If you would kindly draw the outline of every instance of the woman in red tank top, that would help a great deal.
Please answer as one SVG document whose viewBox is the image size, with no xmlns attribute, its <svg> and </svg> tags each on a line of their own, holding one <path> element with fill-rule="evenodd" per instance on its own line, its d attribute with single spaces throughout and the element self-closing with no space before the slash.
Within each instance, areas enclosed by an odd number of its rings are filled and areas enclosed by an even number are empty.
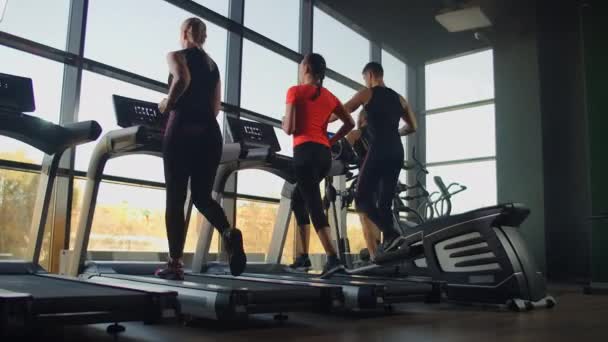
<svg viewBox="0 0 608 342">
<path fill-rule="evenodd" d="M 321 55 L 313 53 L 305 56 L 299 66 L 299 85 L 291 87 L 287 93 L 285 116 L 283 122 L 283 128 L 286 133 L 293 136 L 294 156 L 294 166 L 297 185 L 292 197 L 292 206 L 299 228 L 300 240 L 302 244 L 301 253 L 296 260 L 295 267 L 302 266 L 310 268 L 310 261 L 308 257 L 308 245 L 311 219 L 323 247 L 327 255 L 327 262 L 324 268 L 323 273 L 342 267 L 342 262 L 338 258 L 335 248 L 332 244 L 328 220 L 323 208 L 320 190 L 320 183 L 327 175 L 331 166 L 331 157 L 330 146 L 345 136 L 354 126 L 354 122 L 340 101 L 328 90 L 321 85 L 325 76 L 326 65 L 325 61 Z M 327 135 L 327 127 L 329 119 L 333 113 L 344 123 L 338 131 L 330 140 Z"/>
</svg>

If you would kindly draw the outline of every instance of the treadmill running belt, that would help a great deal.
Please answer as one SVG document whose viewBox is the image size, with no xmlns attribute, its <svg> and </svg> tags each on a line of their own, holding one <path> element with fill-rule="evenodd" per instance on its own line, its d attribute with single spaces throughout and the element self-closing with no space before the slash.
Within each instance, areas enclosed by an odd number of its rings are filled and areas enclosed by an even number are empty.
<svg viewBox="0 0 608 342">
<path fill-rule="evenodd" d="M 79 297 L 87 297 L 91 296 L 100 297 L 109 297 L 126 296 L 131 297 L 135 295 L 140 295 L 145 298 L 145 293 L 97 285 L 95 284 L 51 277 L 31 275 L 3 275 L 0 278 L 0 288 L 11 291 L 31 294 L 35 298 L 56 298 Z"/>
<path fill-rule="evenodd" d="M 248 276 L 277 279 L 294 280 L 306 281 L 336 285 L 351 285 L 355 286 L 362 285 L 375 285 L 385 287 L 386 291 L 395 294 L 425 294 L 430 292 L 433 288 L 431 284 L 422 282 L 386 279 L 379 279 L 360 277 L 356 277 L 342 276 L 338 275 L 332 278 L 324 279 L 319 278 L 319 275 L 293 272 L 294 273 L 264 274 L 245 274 Z"/>
<path fill-rule="evenodd" d="M 309 290 L 312 292 L 318 293 L 318 289 L 312 289 L 304 286 L 291 284 L 267 283 L 253 281 L 243 280 L 236 278 L 229 278 L 207 277 L 204 275 L 193 275 L 185 274 L 185 280 L 188 281 L 200 283 L 211 283 L 218 285 L 236 289 L 243 288 L 259 291 L 287 291 L 291 290 L 300 292 L 302 291 Z"/>
</svg>

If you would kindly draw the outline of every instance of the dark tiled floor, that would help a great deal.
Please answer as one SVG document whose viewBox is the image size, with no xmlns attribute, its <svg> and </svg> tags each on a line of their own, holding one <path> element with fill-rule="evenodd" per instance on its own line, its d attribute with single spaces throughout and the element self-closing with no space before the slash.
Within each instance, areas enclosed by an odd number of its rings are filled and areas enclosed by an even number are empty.
<svg viewBox="0 0 608 342">
<path fill-rule="evenodd" d="M 278 324 L 269 316 L 260 317 L 236 328 L 222 326 L 215 322 L 200 322 L 192 326 L 169 325 L 147 326 L 137 323 L 126 324 L 127 331 L 119 336 L 118 341 L 168 341 L 175 342 L 200 341 L 279 341 L 283 342 L 310 341 L 360 341 L 364 342 L 377 341 L 428 341 L 499 342 L 504 341 L 515 342 L 566 341 L 571 342 L 608 341 L 608 296 L 586 296 L 576 287 L 559 287 L 552 290 L 559 303 L 554 309 L 522 313 L 506 312 L 445 304 L 437 305 L 411 304 L 400 306 L 393 315 L 336 315 L 292 314 L 286 324 Z M 72 327 L 61 330 L 44 333 L 40 340 L 51 341 L 111 341 L 115 339 L 105 333 L 105 325 L 84 327 Z"/>
</svg>

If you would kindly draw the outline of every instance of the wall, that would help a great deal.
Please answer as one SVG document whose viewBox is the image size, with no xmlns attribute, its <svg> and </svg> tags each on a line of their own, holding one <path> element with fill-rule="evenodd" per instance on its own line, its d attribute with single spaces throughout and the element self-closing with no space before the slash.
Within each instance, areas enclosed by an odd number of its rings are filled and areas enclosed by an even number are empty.
<svg viewBox="0 0 608 342">
<path fill-rule="evenodd" d="M 535 27 L 535 8 L 524 1 L 515 1 L 506 8 L 502 8 L 503 18 L 495 23 L 495 33 L 493 37 L 495 78 L 497 173 L 498 202 L 522 202 L 531 209 L 531 214 L 521 227 L 522 234 L 541 269 L 545 270 L 545 221 L 543 171 L 543 149 L 542 130 L 537 38 Z"/>
<path fill-rule="evenodd" d="M 608 213 L 608 159 L 606 151 L 608 144 L 608 135 L 606 131 L 608 124 L 608 103 L 606 99 L 605 83 L 608 78 L 608 49 L 606 42 L 605 35 L 608 29 L 608 23 L 604 14 L 601 10 L 600 1 L 586 1 L 590 4 L 582 10 L 583 29 L 584 35 L 584 63 L 586 74 L 586 107 L 588 115 L 589 148 L 591 207 L 591 214 L 595 216 L 604 216 L 603 220 L 594 220 L 591 235 L 593 240 L 591 246 L 591 274 L 593 283 L 608 283 L 608 232 L 608 221 L 605 217 Z"/>
<path fill-rule="evenodd" d="M 540 68 L 543 129 L 545 216 L 548 275 L 554 280 L 578 280 L 588 277 L 589 263 L 589 231 L 590 201 L 587 124 L 587 118 L 585 111 L 582 47 L 578 6 L 575 1 L 552 2 L 551 6 L 540 6 L 538 15 L 539 43 L 539 64 Z"/>
</svg>

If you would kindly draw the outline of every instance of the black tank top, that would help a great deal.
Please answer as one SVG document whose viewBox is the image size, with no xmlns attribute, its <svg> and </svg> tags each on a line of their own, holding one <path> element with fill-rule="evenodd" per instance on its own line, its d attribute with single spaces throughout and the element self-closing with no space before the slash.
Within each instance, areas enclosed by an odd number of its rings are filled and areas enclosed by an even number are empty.
<svg viewBox="0 0 608 342">
<path fill-rule="evenodd" d="M 365 108 L 367 115 L 367 123 L 366 127 L 370 148 L 381 154 L 397 156 L 397 154 L 403 155 L 403 149 L 399 132 L 399 123 L 404 110 L 401 103 L 399 95 L 391 89 L 386 87 L 374 87 L 372 90 L 372 96 Z"/>
<path fill-rule="evenodd" d="M 184 93 L 177 101 L 175 108 L 179 113 L 179 120 L 181 124 L 206 124 L 216 121 L 214 110 L 213 98 L 220 75 L 216 64 L 204 51 L 195 47 L 182 50 L 178 52 L 185 57 L 191 77 L 190 84 Z M 173 78 L 170 74 L 168 82 L 170 87 Z"/>
</svg>

